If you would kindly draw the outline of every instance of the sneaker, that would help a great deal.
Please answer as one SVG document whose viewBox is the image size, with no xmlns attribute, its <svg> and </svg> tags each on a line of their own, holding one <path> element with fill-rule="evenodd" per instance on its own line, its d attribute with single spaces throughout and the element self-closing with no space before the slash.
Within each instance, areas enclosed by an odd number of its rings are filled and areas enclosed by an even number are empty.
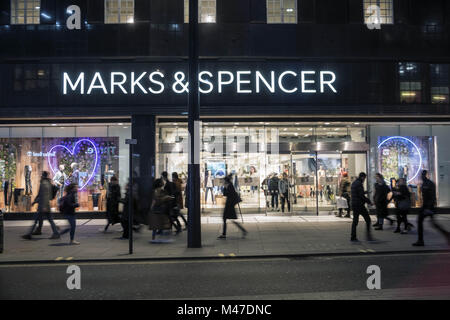
<svg viewBox="0 0 450 320">
<path fill-rule="evenodd" d="M 29 234 L 25 235 L 23 235 L 22 238 L 26 240 L 31 240 L 32 238 L 33 237 Z"/>
<path fill-rule="evenodd" d="M 424 242 L 422 241 L 418 241 L 414 243 L 413 242 L 412 246 L 424 246 Z"/>
<path fill-rule="evenodd" d="M 60 235 L 58 234 L 54 234 L 48 239 L 60 239 Z"/>
<path fill-rule="evenodd" d="M 226 239 L 226 235 L 219 235 L 221 236 L 217 237 L 217 239 Z"/>
<path fill-rule="evenodd" d="M 42 232 L 39 230 L 37 230 L 33 232 L 32 235 L 42 235 Z"/>
<path fill-rule="evenodd" d="M 80 245 L 80 242 L 78 242 L 74 240 L 73 240 L 68 244 L 73 245 Z"/>
</svg>

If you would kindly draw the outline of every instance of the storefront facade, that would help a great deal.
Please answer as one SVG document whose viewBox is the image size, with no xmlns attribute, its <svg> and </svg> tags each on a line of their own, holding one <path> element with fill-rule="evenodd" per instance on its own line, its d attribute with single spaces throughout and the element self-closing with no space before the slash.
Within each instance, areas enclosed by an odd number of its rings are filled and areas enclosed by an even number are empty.
<svg viewBox="0 0 450 320">
<path fill-rule="evenodd" d="M 450 207 L 450 150 L 445 142 L 450 133 L 449 98 L 450 78 L 448 52 L 448 8 L 444 1 L 426 2 L 394 1 L 394 21 L 378 30 L 369 30 L 363 20 L 363 1 L 298 1 L 297 24 L 269 25 L 265 0 L 217 1 L 217 22 L 199 26 L 202 34 L 200 73 L 201 157 L 201 200 L 204 213 L 216 213 L 225 205 L 221 190 L 224 175 L 233 174 L 235 187 L 241 192 L 243 213 L 274 214 L 266 181 L 269 176 L 286 174 L 290 184 L 289 193 L 292 214 L 330 214 L 336 210 L 336 199 L 344 171 L 353 179 L 361 172 L 369 172 L 368 189 L 372 192 L 375 173 L 381 172 L 390 185 L 394 179 L 405 178 L 413 194 L 413 206 L 420 206 L 420 170 L 427 169 L 438 186 L 438 206 Z M 48 171 L 55 182 L 61 178 L 65 184 L 75 178 L 80 190 L 81 211 L 103 212 L 109 178 L 117 175 L 123 191 L 129 176 L 131 155 L 133 172 L 138 182 L 142 210 L 147 210 L 152 181 L 164 171 L 177 173 L 185 179 L 187 172 L 187 99 L 188 95 L 187 32 L 188 26 L 184 21 L 182 1 L 143 1 L 135 0 L 133 24 L 112 24 L 103 22 L 102 12 L 104 1 L 41 2 L 40 7 L 52 18 L 37 25 L 13 25 L 3 17 L 9 14 L 11 7 L 1 7 L 0 40 L 3 48 L 0 52 L 0 170 L 2 181 L 1 207 L 12 213 L 34 211 L 30 201 L 37 192 L 40 172 Z M 85 20 L 81 30 L 68 30 L 62 22 L 67 18 L 66 7 L 70 4 L 78 5 Z M 424 6 L 434 8 L 427 13 L 435 18 L 440 31 L 432 35 L 419 31 L 428 18 L 423 11 Z M 131 154 L 125 139 L 136 138 L 138 142 Z M 325 12 L 337 12 L 331 21 L 324 21 Z M 402 42 L 406 33 L 415 39 Z M 156 15 L 158 10 L 167 21 Z"/>
</svg>

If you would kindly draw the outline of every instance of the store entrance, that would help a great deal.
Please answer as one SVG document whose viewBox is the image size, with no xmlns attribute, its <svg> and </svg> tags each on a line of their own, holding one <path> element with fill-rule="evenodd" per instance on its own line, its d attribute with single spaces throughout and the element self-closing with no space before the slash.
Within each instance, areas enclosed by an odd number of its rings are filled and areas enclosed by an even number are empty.
<svg viewBox="0 0 450 320">
<path fill-rule="evenodd" d="M 291 163 L 289 171 L 291 209 L 291 213 L 303 215 L 331 215 L 337 212 L 336 201 L 336 197 L 340 195 L 340 183 L 346 174 L 352 182 L 355 180 L 360 172 L 367 172 L 367 156 L 365 151 L 344 152 L 340 151 L 336 151 L 332 152 L 328 151 L 320 152 L 317 151 L 313 152 L 291 152 Z"/>
</svg>

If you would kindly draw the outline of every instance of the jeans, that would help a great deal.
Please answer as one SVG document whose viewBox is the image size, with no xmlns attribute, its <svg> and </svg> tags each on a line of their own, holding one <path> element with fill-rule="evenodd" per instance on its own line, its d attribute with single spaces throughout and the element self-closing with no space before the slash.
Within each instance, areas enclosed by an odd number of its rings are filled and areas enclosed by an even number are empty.
<svg viewBox="0 0 450 320">
<path fill-rule="evenodd" d="M 205 203 L 207 202 L 208 196 L 208 191 L 212 192 L 211 193 L 211 196 L 213 204 L 215 203 L 215 199 L 214 194 L 213 187 L 206 187 L 205 194 Z"/>
<path fill-rule="evenodd" d="M 383 226 L 385 218 L 388 216 L 388 212 L 387 203 L 386 205 L 382 204 L 378 204 L 376 205 L 377 221 L 380 226 Z"/>
<path fill-rule="evenodd" d="M 70 240 L 73 241 L 74 239 L 75 232 L 76 228 L 76 216 L 74 215 L 66 215 L 65 217 L 68 221 L 70 225 L 70 227 L 64 230 L 61 234 L 64 234 L 70 231 Z"/>
<path fill-rule="evenodd" d="M 357 238 L 356 233 L 356 229 L 359 222 L 359 216 L 362 215 L 366 223 L 366 233 L 367 239 L 371 240 L 371 220 L 368 212 L 365 206 L 359 206 L 353 208 L 353 220 L 351 232 L 351 236 L 352 240 Z"/>
<path fill-rule="evenodd" d="M 281 203 L 282 211 L 284 214 L 285 206 L 285 202 L 287 202 L 288 210 L 289 213 L 291 211 L 290 207 L 290 203 L 289 194 L 287 191 L 286 194 L 285 192 L 281 198 Z"/>
<path fill-rule="evenodd" d="M 41 230 L 43 222 L 43 216 L 46 215 L 48 220 L 50 224 L 54 235 L 58 235 L 59 233 L 55 224 L 53 220 L 52 215 L 50 212 L 38 212 L 40 211 L 36 212 L 34 217 L 34 221 L 29 233 L 30 235 L 33 233 L 37 223 L 38 225 L 39 223 L 39 230 Z"/>
<path fill-rule="evenodd" d="M 278 208 L 278 192 L 276 191 L 270 191 L 272 197 L 271 202 L 272 209 L 273 208 Z"/>
</svg>

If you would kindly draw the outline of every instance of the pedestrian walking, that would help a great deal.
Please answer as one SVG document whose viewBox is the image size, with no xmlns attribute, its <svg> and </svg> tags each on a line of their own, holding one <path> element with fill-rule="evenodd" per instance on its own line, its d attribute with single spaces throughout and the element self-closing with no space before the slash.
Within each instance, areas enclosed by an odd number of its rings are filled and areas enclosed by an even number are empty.
<svg viewBox="0 0 450 320">
<path fill-rule="evenodd" d="M 33 205 L 37 203 L 38 205 L 38 209 L 35 215 L 33 224 L 30 230 L 26 235 L 22 236 L 22 238 L 29 240 L 31 239 L 37 223 L 41 220 L 46 216 L 51 226 L 53 233 L 50 239 L 59 239 L 60 237 L 58 230 L 53 220 L 51 212 L 50 201 L 55 198 L 58 188 L 52 185 L 51 181 L 48 176 L 48 171 L 43 171 L 42 173 L 39 190 L 38 194 L 32 204 Z"/>
<path fill-rule="evenodd" d="M 288 212 L 292 211 L 291 210 L 291 207 L 289 193 L 290 184 L 286 173 L 284 172 L 280 181 L 279 179 L 278 187 L 281 203 L 282 213 L 284 213 L 285 209 L 285 202 L 287 202 Z"/>
<path fill-rule="evenodd" d="M 175 188 L 175 192 L 174 197 L 175 195 L 176 210 L 175 210 L 177 215 L 176 218 L 180 217 L 183 221 L 185 225 L 185 228 L 187 228 L 187 221 L 181 211 L 184 208 L 183 203 L 183 182 L 179 177 L 177 172 L 173 172 L 172 175 L 172 181 L 174 184 Z"/>
<path fill-rule="evenodd" d="M 388 195 L 391 191 L 387 185 L 382 174 L 378 173 L 377 172 L 376 176 L 376 183 L 374 184 L 374 188 L 375 192 L 373 200 L 376 207 L 377 221 L 373 226 L 375 227 L 375 230 L 383 230 L 384 221 L 385 219 L 389 221 L 393 224 L 393 220 L 388 217 Z"/>
<path fill-rule="evenodd" d="M 339 186 L 339 195 L 346 200 L 347 204 L 347 214 L 343 217 L 347 218 L 351 218 L 350 213 L 351 210 L 350 201 L 351 183 L 347 172 L 343 172 L 342 175 L 342 179 Z M 342 217 L 343 208 L 339 208 L 339 212 L 338 217 Z"/>
<path fill-rule="evenodd" d="M 353 211 L 353 221 L 351 231 L 351 242 L 358 242 L 356 230 L 359 220 L 359 216 L 362 215 L 366 223 L 366 236 L 368 241 L 373 241 L 371 233 L 371 220 L 368 212 L 365 205 L 367 204 L 371 205 L 371 201 L 366 197 L 366 193 L 368 193 L 364 191 L 364 182 L 367 176 L 365 172 L 361 172 L 356 180 L 352 183 L 351 188 L 351 203 Z"/>
<path fill-rule="evenodd" d="M 433 227 L 443 235 L 446 239 L 450 246 L 450 233 L 437 223 L 434 216 L 435 212 L 436 200 L 436 187 L 434 183 L 429 178 L 427 170 L 423 170 L 422 175 L 422 207 L 419 213 L 418 218 L 418 241 L 413 244 L 413 246 L 424 246 L 423 227 L 423 222 L 426 217 L 430 217 L 431 221 Z"/>
<path fill-rule="evenodd" d="M 70 227 L 62 231 L 61 235 L 66 233 L 70 231 L 70 240 L 69 244 L 74 245 L 79 245 L 80 243 L 74 240 L 75 233 L 76 227 L 76 213 L 75 209 L 80 206 L 77 201 L 77 185 L 73 184 L 69 184 L 65 189 L 66 194 L 60 201 L 59 207 L 60 211 L 65 217 L 68 220 Z"/>
<path fill-rule="evenodd" d="M 164 189 L 164 184 L 162 179 L 157 179 L 154 183 L 153 188 L 154 192 L 153 199 L 149 215 L 149 230 L 152 230 L 152 241 L 156 239 L 156 233 L 160 230 L 170 229 L 172 224 L 169 216 L 170 204 L 174 198 L 167 194 L 167 193 Z"/>
<path fill-rule="evenodd" d="M 270 203 L 268 198 L 269 194 L 268 185 L 271 178 L 271 177 L 270 173 L 262 182 L 261 185 L 261 189 L 263 190 L 265 198 L 266 204 L 266 208 L 270 208 Z"/>
<path fill-rule="evenodd" d="M 226 239 L 227 225 L 227 219 L 234 220 L 238 219 L 236 212 L 235 207 L 241 200 L 234 187 L 231 181 L 231 176 L 227 176 L 225 179 L 223 194 L 226 198 L 225 206 L 223 214 L 223 230 L 222 235 L 219 236 L 218 239 Z M 245 238 L 248 233 L 246 229 L 242 225 L 235 221 L 233 221 L 234 225 L 242 232 L 242 237 Z"/>
<path fill-rule="evenodd" d="M 172 197 L 171 198 L 167 205 L 168 205 L 168 211 L 170 220 L 172 225 L 175 229 L 176 230 L 176 234 L 179 234 L 182 230 L 180 221 L 178 219 L 178 213 L 176 199 L 176 194 L 177 192 L 175 183 L 169 180 L 168 177 L 168 173 L 163 171 L 162 176 L 162 181 L 164 185 L 164 190 L 168 196 Z"/>
<path fill-rule="evenodd" d="M 107 224 L 104 229 L 104 233 L 108 230 L 109 226 L 120 222 L 119 209 L 119 205 L 121 197 L 121 192 L 117 177 L 116 176 L 112 176 L 108 185 L 107 197 L 107 201 L 106 205 L 107 209 L 106 216 L 107 214 Z"/>
<path fill-rule="evenodd" d="M 397 220 L 397 227 L 394 233 L 399 233 L 404 234 L 408 233 L 409 228 L 409 224 L 407 218 L 411 205 L 410 196 L 411 198 L 410 192 L 406 184 L 406 180 L 404 178 L 400 178 L 396 183 L 396 187 L 393 191 L 393 195 L 396 206 Z M 404 231 L 401 230 L 401 224 L 404 223 Z"/>
</svg>

